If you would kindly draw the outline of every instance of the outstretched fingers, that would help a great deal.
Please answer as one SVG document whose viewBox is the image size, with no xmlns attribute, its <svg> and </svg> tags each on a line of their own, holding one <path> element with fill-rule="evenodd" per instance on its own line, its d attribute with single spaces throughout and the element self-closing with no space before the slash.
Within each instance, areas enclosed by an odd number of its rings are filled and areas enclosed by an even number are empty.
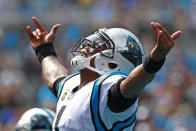
<svg viewBox="0 0 196 131">
<path fill-rule="evenodd" d="M 164 49 L 169 49 L 173 47 L 175 43 L 173 42 L 175 41 L 171 40 L 170 36 L 169 38 L 167 34 L 163 32 L 162 34 L 162 38 L 160 43 L 158 44 L 161 44 L 163 50 Z"/>
<path fill-rule="evenodd" d="M 40 31 L 47 32 L 46 30 L 36 17 L 32 17 L 32 19 L 36 25 L 40 30 Z"/>
<path fill-rule="evenodd" d="M 27 31 L 30 39 L 36 38 L 35 37 L 32 32 L 30 26 L 27 26 Z"/>
<path fill-rule="evenodd" d="M 62 24 L 57 24 L 53 26 L 50 33 L 55 34 L 58 29 L 61 25 Z"/>
<path fill-rule="evenodd" d="M 171 49 L 175 44 L 174 40 L 179 37 L 182 33 L 181 31 L 178 31 L 174 33 L 171 36 L 168 32 L 161 24 L 152 22 L 151 25 L 157 36 L 157 39 L 156 44 L 152 51 L 151 50 L 151 55 L 153 59 L 157 60 L 161 60 L 167 56 L 167 55 Z"/>
<path fill-rule="evenodd" d="M 167 32 L 167 31 L 161 24 L 157 23 L 151 22 L 151 25 L 157 36 L 158 31 L 161 31 L 159 30 L 163 31 L 163 32 L 167 37 L 168 39 L 173 40 L 174 40 L 179 37 L 182 33 L 181 31 L 177 31 L 171 35 Z"/>
<path fill-rule="evenodd" d="M 179 37 L 182 33 L 182 31 L 177 31 L 171 35 L 172 40 L 174 40 Z"/>
<path fill-rule="evenodd" d="M 163 31 L 163 32 L 168 38 L 172 38 L 171 37 L 170 35 L 167 31 L 161 24 L 157 23 L 156 24 L 157 28 L 158 28 Z"/>
<path fill-rule="evenodd" d="M 162 50 L 163 49 L 167 46 L 166 43 L 169 43 L 167 38 L 163 31 L 160 30 L 158 33 L 157 42 L 158 48 L 159 46 Z"/>
<path fill-rule="evenodd" d="M 159 31 L 157 35 L 157 42 L 158 44 L 162 36 L 163 32 L 161 31 Z"/>
<path fill-rule="evenodd" d="M 158 37 L 158 33 L 160 29 L 156 27 L 156 26 L 155 22 L 151 22 L 151 25 L 157 37 Z"/>
</svg>

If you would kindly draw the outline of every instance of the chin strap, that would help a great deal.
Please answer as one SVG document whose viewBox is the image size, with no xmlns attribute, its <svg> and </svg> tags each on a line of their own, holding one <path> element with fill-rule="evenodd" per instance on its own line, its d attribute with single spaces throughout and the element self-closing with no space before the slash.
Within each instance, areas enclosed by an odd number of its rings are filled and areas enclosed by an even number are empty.
<svg viewBox="0 0 196 131">
<path fill-rule="evenodd" d="M 79 71 L 85 68 L 87 68 L 95 72 L 96 72 L 101 75 L 105 74 L 106 73 L 90 66 L 90 60 L 100 54 L 98 53 L 96 54 L 91 56 L 87 58 L 86 58 L 82 56 L 75 56 L 71 61 L 71 66 L 74 71 Z"/>
<path fill-rule="evenodd" d="M 106 72 L 101 71 L 97 69 L 90 66 L 87 66 L 89 67 L 85 67 L 93 71 L 99 73 L 97 74 L 102 75 L 106 73 Z"/>
</svg>

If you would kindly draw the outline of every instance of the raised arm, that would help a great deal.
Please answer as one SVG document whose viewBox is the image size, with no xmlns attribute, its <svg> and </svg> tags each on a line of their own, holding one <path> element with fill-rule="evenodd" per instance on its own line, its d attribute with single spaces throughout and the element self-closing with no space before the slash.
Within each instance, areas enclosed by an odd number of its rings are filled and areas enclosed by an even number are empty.
<svg viewBox="0 0 196 131">
<path fill-rule="evenodd" d="M 60 26 L 60 24 L 54 25 L 49 33 L 47 31 L 39 21 L 36 17 L 32 17 L 32 19 L 37 27 L 37 29 L 36 30 L 32 32 L 30 26 L 27 26 L 27 30 L 30 40 L 30 44 L 31 46 L 35 51 L 38 57 L 42 67 L 42 71 L 43 73 L 44 79 L 50 90 L 53 91 L 53 85 L 56 80 L 61 77 L 65 77 L 67 75 L 67 71 L 66 68 L 61 65 L 58 61 L 56 57 L 56 54 L 54 49 L 53 44 L 55 37 L 56 32 L 57 30 Z"/>
<path fill-rule="evenodd" d="M 158 23 L 156 23 L 152 22 L 151 25 L 156 35 L 157 39 L 156 44 L 150 53 L 150 55 L 145 59 L 144 63 L 140 65 L 132 71 L 126 79 L 121 82 L 120 86 L 120 90 L 122 94 L 125 98 L 133 98 L 139 95 L 146 85 L 153 79 L 155 74 L 162 66 L 164 62 L 167 55 L 173 46 L 175 45 L 174 40 L 182 34 L 181 30 L 174 33 L 170 36 L 170 35 L 164 27 Z"/>
</svg>

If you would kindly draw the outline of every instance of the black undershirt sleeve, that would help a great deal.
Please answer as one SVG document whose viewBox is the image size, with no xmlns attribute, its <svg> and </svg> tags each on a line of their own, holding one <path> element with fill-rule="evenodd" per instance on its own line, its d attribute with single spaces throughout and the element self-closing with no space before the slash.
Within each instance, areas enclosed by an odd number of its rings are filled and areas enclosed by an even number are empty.
<svg viewBox="0 0 196 131">
<path fill-rule="evenodd" d="M 53 87 L 53 91 L 55 96 L 57 97 L 58 89 L 58 87 L 59 83 L 66 77 L 61 77 L 59 78 L 54 82 Z"/>
<path fill-rule="evenodd" d="M 133 98 L 129 99 L 123 97 L 120 91 L 120 83 L 126 78 L 121 78 L 118 82 L 111 87 L 108 93 L 108 99 L 107 104 L 112 112 L 119 113 L 124 111 L 130 107 L 130 106 L 134 104 L 137 99 L 138 96 L 134 96 Z"/>
</svg>

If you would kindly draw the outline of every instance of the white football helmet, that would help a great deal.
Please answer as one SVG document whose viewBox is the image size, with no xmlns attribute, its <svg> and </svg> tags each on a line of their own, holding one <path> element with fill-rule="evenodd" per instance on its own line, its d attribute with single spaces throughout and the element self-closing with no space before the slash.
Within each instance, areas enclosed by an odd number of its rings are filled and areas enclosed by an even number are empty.
<svg viewBox="0 0 196 131">
<path fill-rule="evenodd" d="M 136 66 L 140 65 L 143 61 L 144 53 L 145 55 L 144 50 L 141 43 L 136 36 L 127 30 L 126 29 L 118 28 L 114 28 L 108 29 L 104 28 L 96 31 L 91 35 L 78 41 L 72 50 L 72 54 L 75 56 L 71 61 L 71 65 L 74 71 L 79 71 L 82 69 L 87 68 L 96 72 L 100 74 L 100 75 L 113 71 L 119 71 L 127 73 L 127 74 L 131 72 Z M 81 49 L 85 48 L 86 47 L 88 42 L 92 43 L 93 50 L 94 49 L 98 51 L 99 52 L 87 58 L 81 56 Z M 100 51 L 98 50 L 104 45 L 107 47 L 106 50 Z M 90 66 L 90 63 L 93 58 L 94 60 L 94 67 Z"/>
<path fill-rule="evenodd" d="M 33 108 L 29 110 L 24 113 L 19 120 L 15 127 L 15 131 L 51 131 L 52 129 L 52 125 L 54 118 L 55 114 L 52 110 L 43 108 Z"/>
</svg>

